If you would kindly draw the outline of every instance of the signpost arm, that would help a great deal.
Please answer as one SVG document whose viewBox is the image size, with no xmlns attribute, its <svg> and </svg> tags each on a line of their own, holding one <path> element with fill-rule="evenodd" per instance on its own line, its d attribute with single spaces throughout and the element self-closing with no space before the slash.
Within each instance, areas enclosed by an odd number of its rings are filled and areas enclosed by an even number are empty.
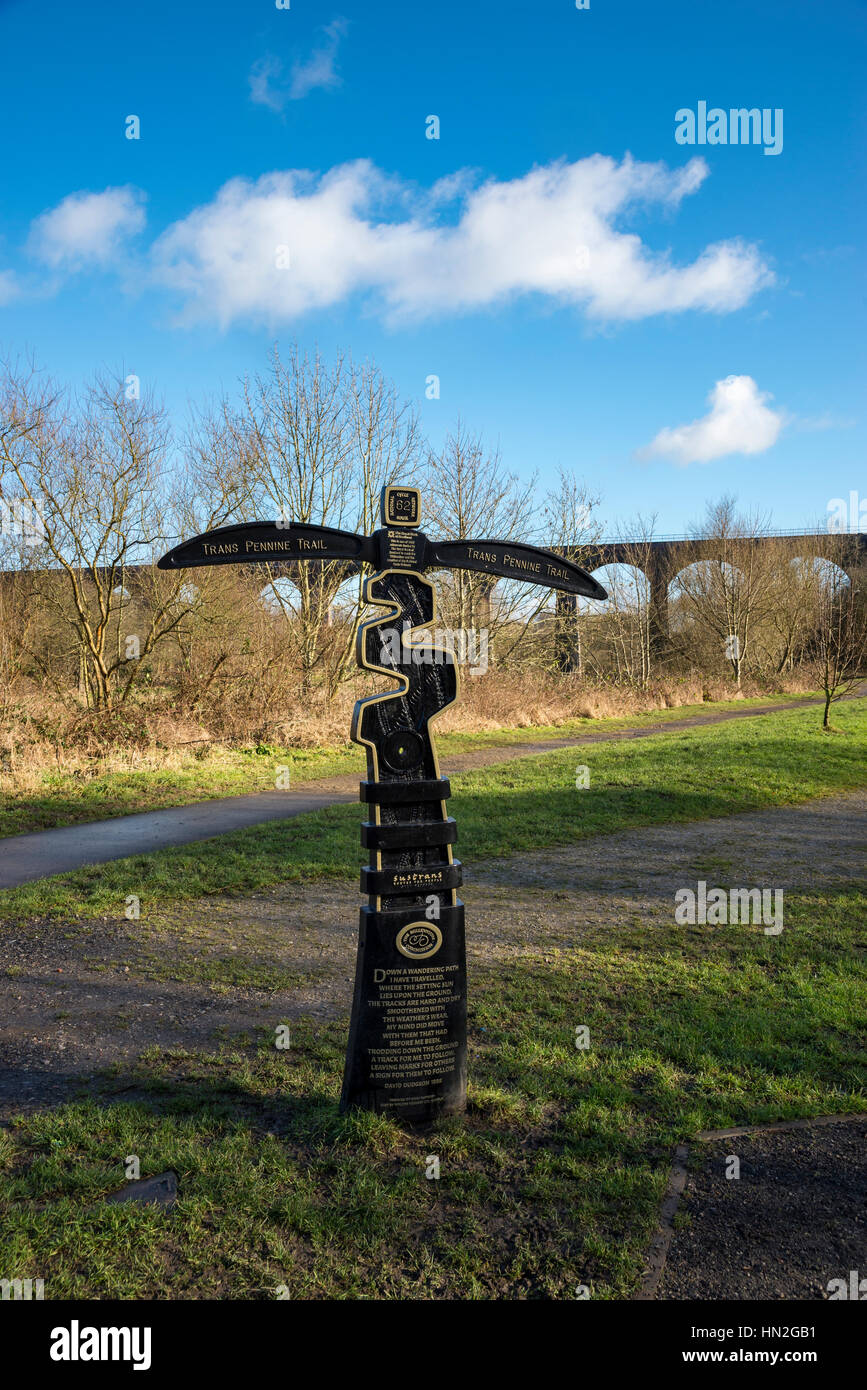
<svg viewBox="0 0 867 1390">
<path fill-rule="evenodd" d="M 607 598 L 607 592 L 592 575 L 570 560 L 554 552 L 520 542 L 459 540 L 429 542 L 429 567 L 461 568 L 535 584 L 548 588 L 599 600 Z"/>
<path fill-rule="evenodd" d="M 322 562 L 340 560 L 360 564 L 374 560 L 373 538 L 329 527 L 276 521 L 266 521 L 225 526 L 199 535 L 172 548 L 158 562 L 158 568 L 168 569 L 229 564 L 273 564 L 277 562 L 317 561 Z"/>
</svg>

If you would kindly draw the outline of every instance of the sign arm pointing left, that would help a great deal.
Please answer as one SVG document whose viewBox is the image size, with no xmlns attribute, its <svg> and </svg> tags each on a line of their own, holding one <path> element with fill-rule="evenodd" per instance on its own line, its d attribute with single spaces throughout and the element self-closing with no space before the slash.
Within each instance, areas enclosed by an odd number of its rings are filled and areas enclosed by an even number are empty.
<svg viewBox="0 0 867 1390">
<path fill-rule="evenodd" d="M 204 565 L 340 560 L 359 563 L 373 561 L 372 538 L 325 526 L 270 521 L 230 525 L 206 532 L 172 548 L 158 562 L 158 568 L 171 570 Z"/>
</svg>

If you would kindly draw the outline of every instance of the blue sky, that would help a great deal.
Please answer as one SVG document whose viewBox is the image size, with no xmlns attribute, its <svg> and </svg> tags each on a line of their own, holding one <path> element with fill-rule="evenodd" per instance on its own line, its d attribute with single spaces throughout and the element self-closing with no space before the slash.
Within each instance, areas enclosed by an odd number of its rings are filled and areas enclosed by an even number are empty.
<svg viewBox="0 0 867 1390">
<path fill-rule="evenodd" d="M 499 446 L 506 466 L 523 475 L 538 468 L 543 488 L 562 464 L 601 491 L 609 535 L 620 520 L 656 511 L 658 532 L 676 534 L 725 491 L 789 528 L 823 517 L 831 497 L 867 496 L 864 409 L 864 66 L 867 7 L 862 3 L 639 3 L 635 0 L 541 3 L 360 4 L 356 0 L 224 3 L 129 6 L 0 0 L 3 201 L 0 219 L 0 346 L 6 355 L 30 348 L 47 369 L 73 382 L 101 365 L 139 375 L 183 418 L 188 400 L 216 395 L 259 366 L 274 339 L 372 357 L 417 406 L 434 445 L 458 416 Z M 676 111 L 707 107 L 783 110 L 781 151 L 767 155 L 761 144 L 682 145 L 675 140 Z M 140 118 L 140 139 L 126 139 L 128 116 Z M 424 395 L 429 376 L 440 377 L 440 399 Z M 439 117 L 439 139 L 426 139 L 428 116 Z"/>
</svg>

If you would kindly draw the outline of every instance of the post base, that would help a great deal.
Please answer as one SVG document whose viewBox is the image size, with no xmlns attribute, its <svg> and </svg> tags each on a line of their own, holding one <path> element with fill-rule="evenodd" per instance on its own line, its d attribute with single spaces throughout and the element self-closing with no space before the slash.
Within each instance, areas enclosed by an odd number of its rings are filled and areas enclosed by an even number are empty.
<svg viewBox="0 0 867 1390">
<path fill-rule="evenodd" d="M 423 1127 L 443 1116 L 466 1110 L 467 1019 L 464 908 L 461 902 L 441 909 L 438 920 L 427 920 L 421 907 L 377 912 L 368 907 L 361 908 L 354 997 L 340 1111 L 356 1107 L 388 1115 L 404 1125 Z"/>
</svg>

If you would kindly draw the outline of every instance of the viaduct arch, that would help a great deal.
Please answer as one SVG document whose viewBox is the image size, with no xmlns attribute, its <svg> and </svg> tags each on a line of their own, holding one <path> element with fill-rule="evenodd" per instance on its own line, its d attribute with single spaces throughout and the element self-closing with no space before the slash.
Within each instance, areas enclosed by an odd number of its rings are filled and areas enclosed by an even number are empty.
<svg viewBox="0 0 867 1390">
<path fill-rule="evenodd" d="M 755 537 L 732 537 L 729 542 L 716 538 L 699 539 L 669 536 L 643 542 L 605 541 L 592 545 L 570 547 L 565 553 L 578 564 L 593 571 L 609 565 L 620 564 L 629 565 L 642 571 L 649 585 L 651 642 L 658 650 L 669 638 L 668 598 L 669 586 L 679 573 L 690 564 L 703 559 L 723 559 L 725 544 L 762 546 L 784 538 L 795 544 L 802 559 L 827 558 L 837 564 L 850 578 L 853 571 L 867 560 L 867 532 L 827 532 L 771 531 Z M 557 594 L 557 617 L 565 618 L 577 609 L 577 596 Z M 572 665 L 567 643 L 560 663 L 570 670 Z"/>
</svg>

